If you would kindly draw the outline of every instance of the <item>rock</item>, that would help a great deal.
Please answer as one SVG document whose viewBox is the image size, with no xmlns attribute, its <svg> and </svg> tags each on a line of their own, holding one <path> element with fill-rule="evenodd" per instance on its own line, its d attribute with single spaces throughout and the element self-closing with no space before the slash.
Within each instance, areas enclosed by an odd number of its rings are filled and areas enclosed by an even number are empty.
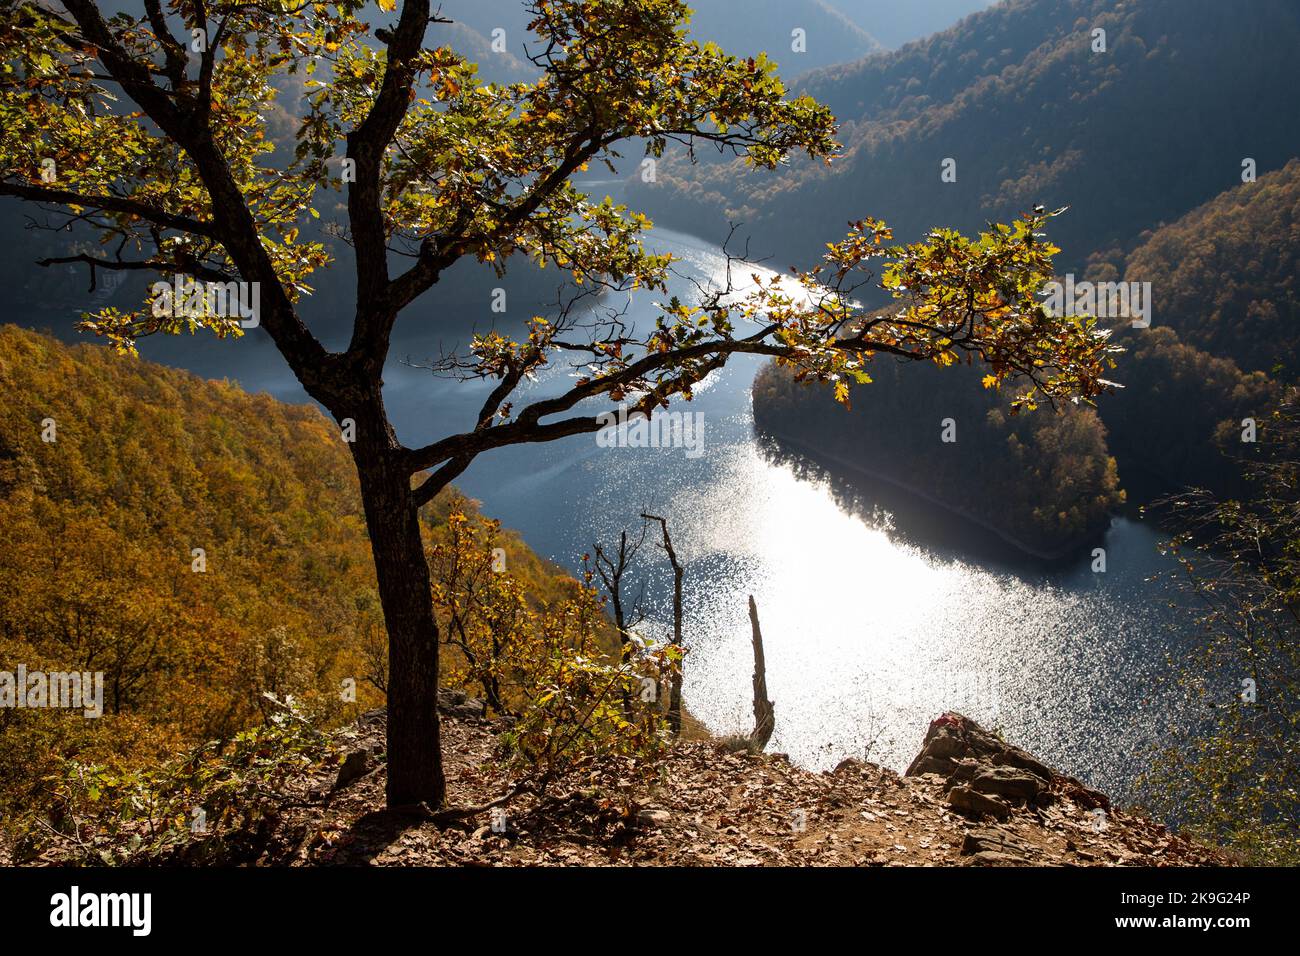
<svg viewBox="0 0 1300 956">
<path fill-rule="evenodd" d="M 484 701 L 468 696 L 465 692 L 455 689 L 439 688 L 437 694 L 438 707 L 441 712 L 462 719 L 482 719 L 486 713 L 486 705 Z"/>
<path fill-rule="evenodd" d="M 1030 801 L 1036 797 L 1046 784 L 1042 778 L 1007 766 L 997 766 L 982 771 L 974 777 L 970 787 L 974 790 L 986 794 L 992 794 L 1017 800 Z"/>
<path fill-rule="evenodd" d="M 334 785 L 335 790 L 341 789 L 357 779 L 365 775 L 370 769 L 369 755 L 365 749 L 354 751 L 348 754 L 340 766 Z"/>
<path fill-rule="evenodd" d="M 966 833 L 960 853 L 966 857 L 986 853 L 993 853 L 1018 859 L 1020 863 L 1027 862 L 1029 857 L 1035 854 L 1034 847 L 1017 839 L 1003 830 L 992 828 L 977 828 Z"/>
<path fill-rule="evenodd" d="M 1028 862 L 1025 858 L 1012 854 L 1003 853 L 995 851 L 982 851 L 975 854 L 967 861 L 967 865 L 998 866 L 1024 866 Z"/>
<path fill-rule="evenodd" d="M 1060 775 L 1025 751 L 1008 746 L 997 755 L 994 762 L 1001 764 L 1018 768 L 1036 776 L 1049 783 Z"/>
<path fill-rule="evenodd" d="M 953 768 L 952 762 L 945 758 L 937 758 L 923 752 L 912 762 L 907 771 L 907 776 L 921 776 L 927 774 L 933 774 L 947 779 L 951 775 Z"/>
<path fill-rule="evenodd" d="M 940 733 L 933 737 L 927 752 L 928 756 L 934 759 L 943 760 L 959 757 L 965 754 L 969 750 L 969 745 L 957 736 L 946 733 Z"/>
<path fill-rule="evenodd" d="M 922 750 L 907 771 L 906 776 L 914 776 L 921 772 L 920 768 L 923 764 L 930 768 L 927 772 L 939 772 L 949 777 L 970 762 L 991 766 L 1006 765 L 1017 767 L 1050 782 L 1056 774 L 1029 754 L 1008 744 L 979 726 L 975 721 L 955 712 L 947 712 L 931 723 L 923 743 Z"/>
<path fill-rule="evenodd" d="M 958 811 L 983 816 L 992 816 L 1000 820 L 1011 816 L 1011 809 L 1003 802 L 995 798 L 962 786 L 954 786 L 948 794 L 948 804 Z"/>
<path fill-rule="evenodd" d="M 984 768 L 979 762 L 970 758 L 961 758 L 955 762 L 955 767 L 948 779 L 950 783 L 969 783 Z"/>
<path fill-rule="evenodd" d="M 1088 787 L 1073 777 L 1064 777 L 1059 784 L 1062 793 L 1072 801 L 1086 810 L 1101 808 L 1109 811 L 1111 807 L 1109 798 L 1106 794 Z"/>
<path fill-rule="evenodd" d="M 1106 795 L 1087 787 L 1074 778 L 1058 773 L 1031 755 L 985 730 L 972 720 L 956 712 L 946 712 L 931 723 L 920 751 L 906 772 L 906 776 L 914 778 L 934 773 L 944 778 L 947 789 L 959 786 L 1007 801 L 1031 803 L 1044 808 L 1059 799 L 1067 799 L 1086 809 L 1109 808 L 1110 804 Z"/>
<path fill-rule="evenodd" d="M 639 811 L 637 815 L 638 822 L 643 825 L 662 827 L 668 825 L 671 820 L 671 815 L 667 810 L 655 808 L 646 808 Z"/>
</svg>

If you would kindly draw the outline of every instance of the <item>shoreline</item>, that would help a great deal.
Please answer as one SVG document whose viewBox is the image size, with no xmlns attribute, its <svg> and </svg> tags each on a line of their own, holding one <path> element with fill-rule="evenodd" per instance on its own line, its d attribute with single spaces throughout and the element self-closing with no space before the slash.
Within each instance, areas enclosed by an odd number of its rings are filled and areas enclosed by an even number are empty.
<svg viewBox="0 0 1300 956">
<path fill-rule="evenodd" d="M 1048 551 L 1033 546 L 991 523 L 986 519 L 895 478 L 846 459 L 839 455 L 815 448 L 780 431 L 758 425 L 756 419 L 755 428 L 759 438 L 773 440 L 818 463 L 828 463 L 891 486 L 958 517 L 996 536 L 998 540 L 1026 556 L 1052 563 L 1061 563 L 1081 553 L 1091 537 L 1087 536 L 1059 549 Z"/>
</svg>

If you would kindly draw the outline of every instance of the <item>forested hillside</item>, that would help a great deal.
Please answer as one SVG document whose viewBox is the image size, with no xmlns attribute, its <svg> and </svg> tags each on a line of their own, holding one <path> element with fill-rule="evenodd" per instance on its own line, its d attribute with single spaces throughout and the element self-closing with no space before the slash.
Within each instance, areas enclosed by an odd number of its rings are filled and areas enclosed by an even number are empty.
<svg viewBox="0 0 1300 956">
<path fill-rule="evenodd" d="M 982 387 L 977 370 L 882 362 L 872 370 L 873 383 L 857 390 L 851 411 L 836 403 L 829 389 L 796 384 L 786 371 L 771 364 L 761 371 L 754 384 L 755 427 L 790 450 L 808 453 L 829 466 L 847 466 L 935 497 L 951 508 L 993 528 L 1025 550 L 1049 557 L 1069 553 L 1106 528 L 1109 513 L 1123 502 L 1115 461 L 1108 453 L 1104 428 L 1093 410 L 1070 406 L 1059 413 L 1008 414 L 1009 397 Z M 950 441 L 945 441 L 945 421 L 951 420 Z"/>
<path fill-rule="evenodd" d="M 1241 459 L 1257 450 L 1241 440 L 1244 419 L 1263 418 L 1300 363 L 1296 278 L 1300 239 L 1300 127 L 1287 118 L 1286 50 L 1300 37 L 1300 8 L 1267 0 L 1231 10 L 1213 3 L 1012 0 L 970 17 L 957 29 L 886 55 L 818 72 L 803 85 L 844 121 L 845 158 L 832 166 L 802 166 L 759 182 L 675 166 L 655 201 L 680 196 L 746 222 L 746 228 L 790 258 L 803 257 L 850 212 L 883 215 L 905 236 L 938 224 L 972 225 L 988 217 L 1012 216 L 1036 203 L 1072 207 L 1053 223 L 1051 241 L 1063 247 L 1057 268 L 1096 282 L 1150 283 L 1153 327 L 1133 330 L 1125 319 L 1110 319 L 1124 353 L 1114 377 L 1125 387 L 1099 401 L 1101 429 L 1093 440 L 1094 470 L 1115 455 L 1120 483 L 1135 503 L 1193 484 L 1235 492 Z M 970 409 L 969 389 L 946 378 L 925 391 L 885 376 L 857 401 L 849 431 L 868 437 L 858 459 L 874 461 L 887 445 L 896 457 L 889 468 L 913 475 L 915 487 L 959 506 L 961 501 L 931 469 L 933 449 L 889 442 L 898 416 L 919 409 Z M 819 417 L 822 400 L 780 393 L 787 427 Z M 1033 524 L 1034 503 L 1007 501 L 1003 526 Z M 768 381 L 755 394 L 760 421 L 777 392 Z M 940 161 L 956 159 L 956 183 L 940 182 Z M 1105 30 L 1106 52 L 1093 50 L 1095 28 Z M 997 467 L 1011 474 L 1016 457 L 1007 452 Z M 977 468 L 979 488 L 995 488 Z M 1243 174 L 1252 159 L 1259 179 Z"/>
<path fill-rule="evenodd" d="M 1178 219 L 1143 236 L 1142 243 L 1127 256 L 1096 256 L 1087 274 L 1098 281 L 1149 282 L 1154 303 L 1152 329 L 1118 329 L 1118 341 L 1130 350 L 1123 360 L 1124 392 L 1102 399 L 1101 408 L 1126 485 L 1141 498 L 1190 484 L 1236 491 L 1237 460 L 1256 451 L 1240 440 L 1242 421 L 1273 405 L 1300 368 L 1300 308 L 1296 287 L 1300 255 L 1300 161 L 1294 160 L 1253 183 L 1239 184 Z"/>
<path fill-rule="evenodd" d="M 1125 282 L 1151 282 L 1159 324 L 1173 328 L 1184 342 L 1217 356 L 1231 359 L 1248 371 L 1262 371 L 1294 381 L 1300 369 L 1300 159 L 1293 159 L 1282 168 L 1259 178 L 1257 182 L 1237 185 L 1148 236 L 1125 260 L 1121 271 Z"/>
<path fill-rule="evenodd" d="M 0 325 L 0 660 L 9 671 L 20 661 L 29 669 L 103 671 L 104 717 L 86 720 L 79 712 L 0 709 L 0 813 L 34 807 L 34 795 L 66 757 L 131 766 L 157 763 L 181 747 L 231 735 L 266 718 L 276 707 L 263 695 L 292 696 L 323 725 L 381 703 L 383 625 L 354 467 L 337 427 L 313 406 L 293 406 L 87 344 L 70 348 L 40 334 Z M 512 534 L 498 535 L 512 578 L 534 604 L 566 594 L 573 582 L 539 559 Z M 453 508 L 481 525 L 473 504 L 446 494 L 428 508 L 430 543 L 438 548 Z M 447 681 L 458 673 L 453 653 Z"/>
<path fill-rule="evenodd" d="M 800 88 L 831 108 L 841 123 L 845 156 L 829 165 L 802 163 L 778 172 L 740 174 L 739 168 L 664 164 L 655 184 L 634 183 L 634 198 L 664 225 L 686 224 L 724 236 L 727 219 L 742 221 L 758 246 L 788 262 L 807 262 L 855 216 L 883 217 L 907 240 L 937 225 L 973 230 L 989 220 L 1006 221 L 1038 204 L 1073 207 L 1053 230 L 1063 268 L 1078 268 L 1095 249 L 1129 249 L 1143 231 L 1179 216 L 1239 181 L 1244 158 L 1254 159 L 1260 173 L 1278 168 L 1300 152 L 1300 126 L 1278 119 L 1291 114 L 1292 52 L 1300 41 L 1300 6 L 1281 0 L 1230 5 L 1211 0 L 1011 0 L 970 16 L 957 28 L 903 48 L 807 76 Z M 955 160 L 956 182 L 940 181 L 944 159 Z M 1105 29 L 1106 52 L 1093 52 L 1094 29 Z"/>
<path fill-rule="evenodd" d="M 1100 420 L 1106 426 L 1093 437 L 1094 469 L 1114 455 L 1123 487 L 1137 503 L 1186 486 L 1205 486 L 1229 493 L 1239 490 L 1240 460 L 1254 456 L 1257 447 L 1241 441 L 1242 421 L 1252 417 L 1266 430 L 1265 414 L 1294 376 L 1300 348 L 1300 310 L 1297 306 L 1296 277 L 1300 243 L 1300 161 L 1295 160 L 1252 183 L 1239 184 L 1169 224 L 1145 233 L 1131 254 L 1094 255 L 1086 274 L 1090 280 L 1151 283 L 1153 328 L 1135 329 L 1114 321 L 1116 342 L 1125 348 L 1115 377 L 1125 387 L 1099 401 Z M 769 368 L 755 387 L 756 416 L 761 423 L 778 415 L 786 433 L 817 436 L 816 447 L 858 460 L 878 462 L 885 448 L 895 457 L 877 471 L 907 472 L 914 486 L 959 506 L 970 491 L 955 487 L 945 494 L 945 479 L 931 470 L 933 448 L 896 439 L 921 429 L 925 436 L 942 408 L 973 411 L 970 384 L 939 376 L 922 388 L 906 376 L 881 375 L 859 398 L 846 426 L 824 398 L 773 385 L 785 373 Z M 1035 505 L 999 496 L 1002 525 L 1031 523 Z M 1004 474 L 1014 473 L 1017 457 L 983 448 Z M 980 488 L 995 488 L 987 468 L 970 470 Z M 816 425 L 826 413 L 834 425 Z M 1038 425 L 1051 431 L 1060 425 Z"/>
</svg>

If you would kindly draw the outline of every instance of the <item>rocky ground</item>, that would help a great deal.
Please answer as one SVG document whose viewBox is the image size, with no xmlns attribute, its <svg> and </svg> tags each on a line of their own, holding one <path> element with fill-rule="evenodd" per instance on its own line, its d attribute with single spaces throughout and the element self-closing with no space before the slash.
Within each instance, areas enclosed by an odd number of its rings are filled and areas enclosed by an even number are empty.
<svg viewBox="0 0 1300 956">
<path fill-rule="evenodd" d="M 524 794 L 502 808 L 450 823 L 384 811 L 383 712 L 373 712 L 337 737 L 340 759 L 331 769 L 303 777 L 255 840 L 227 841 L 217 858 L 261 865 L 509 866 L 513 865 L 934 866 L 960 865 L 1185 866 L 1232 863 L 1223 856 L 1172 834 L 1162 825 L 1110 806 L 1108 798 L 1057 772 L 955 713 L 933 721 L 916 760 L 905 775 L 849 759 L 831 772 L 817 773 L 793 767 L 783 755 L 729 752 L 712 742 L 683 741 L 672 749 L 653 784 L 631 784 L 631 768 L 615 762 L 555 788 L 542 800 Z M 476 701 L 446 700 L 446 770 L 451 801 L 462 807 L 488 804 L 511 787 L 494 757 L 493 726 L 477 717 Z M 214 858 L 214 846 L 195 845 L 185 853 L 190 862 Z"/>
</svg>

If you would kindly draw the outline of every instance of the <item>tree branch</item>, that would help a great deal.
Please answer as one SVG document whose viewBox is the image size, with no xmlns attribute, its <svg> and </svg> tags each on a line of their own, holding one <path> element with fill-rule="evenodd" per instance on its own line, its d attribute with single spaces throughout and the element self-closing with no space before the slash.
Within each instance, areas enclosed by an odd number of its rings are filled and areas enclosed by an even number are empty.
<svg viewBox="0 0 1300 956">
<path fill-rule="evenodd" d="M 414 61 L 421 48 L 430 12 L 429 0 L 406 0 L 387 47 L 387 61 L 381 88 L 364 121 L 347 134 L 347 156 L 356 162 L 355 180 L 349 184 L 348 215 L 356 261 L 358 311 L 348 352 L 361 356 L 372 371 L 382 369 L 392 326 L 399 308 L 390 303 L 387 230 L 383 214 L 381 176 L 384 154 L 407 112 L 416 75 Z"/>
<path fill-rule="evenodd" d="M 208 193 L 213 213 L 211 233 L 224 247 L 243 279 L 259 283 L 262 288 L 261 326 L 268 332 L 306 391 L 333 411 L 340 405 L 339 384 L 330 373 L 337 367 L 337 356 L 329 354 L 303 323 L 286 293 L 260 235 L 254 216 L 211 132 L 206 111 L 173 101 L 170 94 L 153 84 L 150 66 L 132 57 L 112 33 L 93 0 L 63 0 L 87 39 L 95 46 L 99 60 L 118 83 L 158 126 L 188 153 Z"/>
<path fill-rule="evenodd" d="M 84 194 L 66 190 L 20 183 L 0 182 L 0 196 L 8 196 L 41 203 L 49 203 L 66 206 L 77 206 L 133 215 L 164 228 L 212 239 L 218 238 L 214 224 L 171 213 L 144 202 L 126 197 Z"/>
<path fill-rule="evenodd" d="M 153 271 L 163 274 L 186 274 L 205 279 L 222 282 L 230 281 L 232 277 L 219 271 L 197 264 L 182 264 L 168 261 L 144 260 L 116 260 L 104 259 L 84 254 L 78 254 L 69 256 L 38 259 L 36 264 L 42 267 L 47 267 L 62 264 L 84 263 L 90 266 L 91 283 L 88 291 L 93 292 L 96 288 L 96 270 L 101 269 L 113 271 Z"/>
</svg>

